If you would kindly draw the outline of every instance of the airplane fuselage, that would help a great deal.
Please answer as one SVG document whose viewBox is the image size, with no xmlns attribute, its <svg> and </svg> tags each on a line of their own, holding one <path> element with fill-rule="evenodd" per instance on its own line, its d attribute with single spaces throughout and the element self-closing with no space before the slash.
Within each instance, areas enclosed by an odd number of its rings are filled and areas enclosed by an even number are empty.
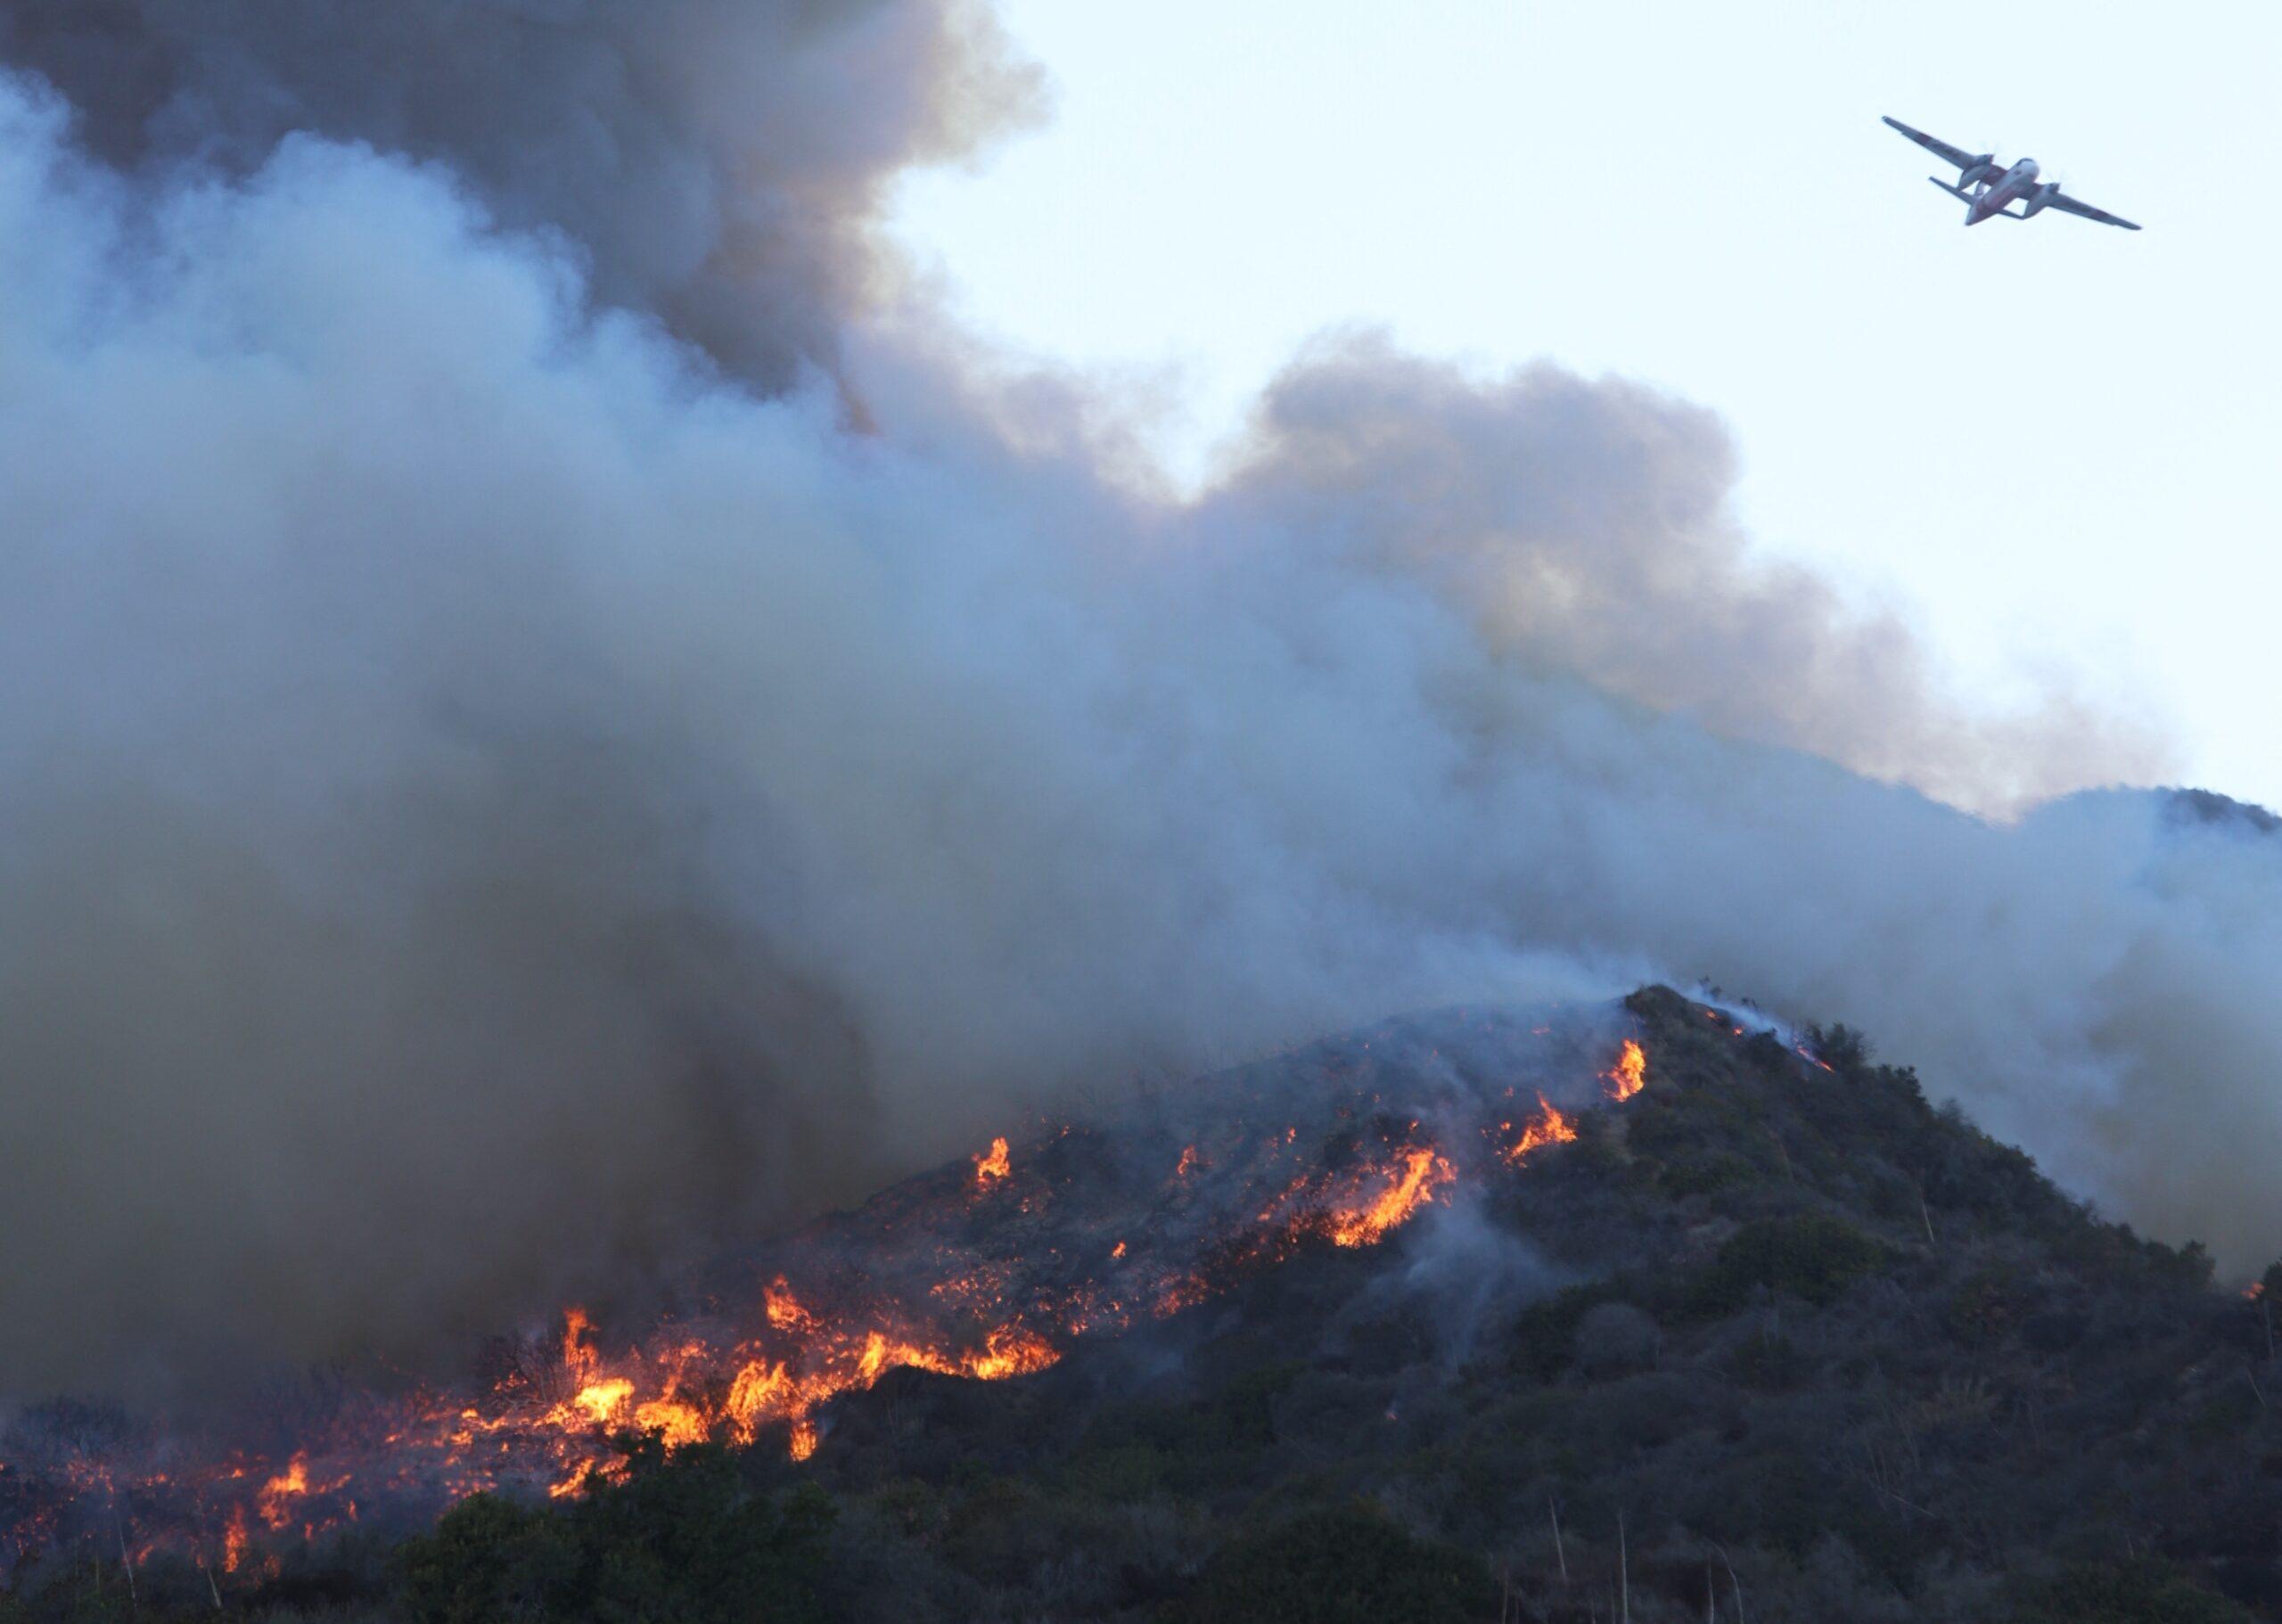
<svg viewBox="0 0 2282 1624">
<path fill-rule="evenodd" d="M 1972 226 L 2006 209 L 2010 203 L 2017 200 L 2026 205 L 2038 198 L 2040 168 L 2035 160 L 2023 157 L 1997 176 L 1970 201 L 1965 225 Z"/>
<path fill-rule="evenodd" d="M 2133 232 L 2141 229 L 2137 224 L 2094 207 L 2077 196 L 2064 194 L 2059 182 L 2041 179 L 2040 167 L 2033 159 L 2023 158 L 2007 167 L 1999 164 L 1992 152 L 1974 152 L 1916 129 L 1888 116 L 1882 122 L 1957 169 L 1955 183 L 1936 175 L 1926 177 L 1933 185 L 1968 205 L 1965 223 L 1968 227 L 1990 217 L 2032 218 L 2049 209 Z M 2009 207 L 2015 200 L 2022 205 L 2017 212 Z"/>
</svg>

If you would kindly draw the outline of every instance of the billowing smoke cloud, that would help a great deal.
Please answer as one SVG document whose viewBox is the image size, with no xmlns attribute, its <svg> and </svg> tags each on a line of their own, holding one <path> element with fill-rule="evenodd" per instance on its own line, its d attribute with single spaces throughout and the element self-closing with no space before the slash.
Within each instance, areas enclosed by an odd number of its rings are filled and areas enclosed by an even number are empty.
<svg viewBox="0 0 2282 1624">
<path fill-rule="evenodd" d="M 2102 780 L 2148 781 L 2164 766 L 2160 737 L 2148 724 L 2052 691 L 2020 715 L 1988 716 L 1945 693 L 1919 640 L 1893 613 L 1852 614 L 1826 584 L 1803 569 L 1753 564 L 1728 506 L 1736 468 L 1729 441 L 1709 413 L 1633 384 L 1585 381 L 1545 365 L 1488 386 L 1374 342 L 1347 342 L 1298 366 L 1262 403 L 1247 463 L 1220 499 L 1248 521 L 1303 530 L 1471 603 L 1486 634 L 1530 668 L 1582 673 L 1605 691 L 1702 721 L 1724 735 L 1802 749 L 1958 803 L 2001 812 Z"/>
<path fill-rule="evenodd" d="M 867 294 L 870 261 L 864 238 L 883 181 L 908 162 L 963 153 L 984 133 L 1037 110 L 1036 75 L 1011 59 L 989 12 L 961 0 L 11 0 L 0 9 L 0 59 L 37 70 L 70 97 L 94 152 L 162 186 L 188 164 L 242 175 L 264 164 L 282 137 L 302 131 L 444 164 L 504 226 L 561 233 L 600 300 L 653 313 L 747 381 L 779 390 L 806 368 L 836 369 L 839 324 Z"/>
<path fill-rule="evenodd" d="M 1877 777 L 1989 802 L 2135 771 L 2143 747 L 2072 710 L 1986 724 L 1940 695 L 1906 634 L 1747 561 L 1724 505 L 1729 452 L 1712 419 L 1636 389 L 1539 370 L 1483 386 L 1359 341 L 1304 358 L 1269 396 L 1246 455 L 1207 498 L 1177 508 L 1133 493 L 1051 385 L 989 386 L 940 359 L 955 340 L 840 334 L 850 237 L 784 280 L 708 252 L 644 282 L 608 194 L 535 206 L 560 163 L 517 135 L 574 117 L 661 120 L 683 81 L 618 104 L 538 85 L 527 112 L 488 109 L 463 155 L 447 111 L 506 84 L 473 75 L 409 127 L 343 116 L 322 74 L 242 68 L 236 23 L 193 37 L 115 22 L 165 73 L 74 136 L 62 99 L 26 79 L 0 100 L 0 919 L 1 1390 L 118 1381 L 242 1357 L 414 1349 L 628 1279 L 679 1248 L 848 1196 L 1079 1080 L 1185 1065 L 1423 1003 L 1701 972 L 1808 1019 L 1849 1019 L 2125 1213 L 2249 1263 L 2282 1247 L 2282 1189 L 2271 1178 L 2282 845 L 2243 821 L 2173 823 L 2149 796 L 2077 796 L 2000 828 Z M 948 142 L 977 35 L 924 7 L 661 7 L 661 62 L 703 53 L 708 20 L 860 87 L 848 101 L 727 106 L 700 145 L 781 157 L 768 179 L 850 229 L 887 166 Z M 50 8 L 9 1 L 16 44 L 88 91 Z M 879 432 L 848 432 L 841 381 L 871 404 Z M 620 7 L 564 13 L 617 39 Z M 382 145 L 286 135 L 307 121 Z"/>
</svg>

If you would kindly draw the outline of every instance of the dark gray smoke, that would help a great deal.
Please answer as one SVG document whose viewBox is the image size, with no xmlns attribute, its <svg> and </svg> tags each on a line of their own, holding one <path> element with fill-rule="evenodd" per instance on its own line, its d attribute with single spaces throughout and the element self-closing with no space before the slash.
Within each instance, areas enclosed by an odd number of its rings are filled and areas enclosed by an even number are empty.
<svg viewBox="0 0 2282 1624">
<path fill-rule="evenodd" d="M 787 388 L 804 366 L 837 371 L 839 326 L 866 298 L 870 257 L 864 239 L 883 181 L 912 160 L 951 157 L 1035 105 L 1035 77 L 1011 61 L 988 12 L 958 0 L 11 0 L 0 9 L 0 59 L 38 71 L 71 100 L 84 142 L 101 158 L 163 185 L 186 165 L 250 174 L 290 135 L 306 132 L 445 166 L 504 227 L 558 232 L 579 259 L 587 288 L 603 301 L 654 314 L 749 382 Z"/>
<path fill-rule="evenodd" d="M 1271 393 L 1236 471 L 1194 505 L 1142 497 L 1081 427 L 1102 412 L 1050 382 L 989 385 L 946 360 L 956 340 L 835 325 L 861 299 L 860 223 L 885 172 L 952 141 L 1009 81 L 979 22 L 936 7 L 701 6 L 567 8 L 565 61 L 645 62 L 638 95 L 478 70 L 497 12 L 399 7 L 468 48 L 420 86 L 421 49 L 365 50 L 381 8 L 303 9 L 285 46 L 255 43 L 271 7 L 58 8 L 0 0 L 16 51 L 104 106 L 75 133 L 66 99 L 30 78 L 0 86 L 0 1390 L 108 1382 L 242 1356 L 406 1349 L 602 1290 L 686 1245 L 799 1211 L 960 1148 L 1073 1080 L 1203 1062 L 1410 1006 L 1706 974 L 1803 1019 L 1848 1019 L 2128 1215 L 2261 1262 L 2282 1235 L 2273 1144 L 2282 844 L 2245 824 L 2179 823 L 2146 796 L 2076 796 L 1999 827 L 1879 778 L 1989 806 L 2146 771 L 2145 741 L 2069 703 L 1991 722 L 1946 696 L 1898 625 L 1855 619 L 1813 580 L 1755 566 L 1728 515 L 1729 447 L 1711 417 L 1637 388 L 1537 369 L 1484 385 L 1359 340 L 1305 357 Z M 787 276 L 723 245 L 641 270 L 641 184 L 588 189 L 579 152 L 645 147 L 659 126 L 834 228 L 787 237 Z M 723 82 L 759 42 L 785 54 L 741 100 Z M 846 431 L 842 381 L 870 403 L 879 433 Z"/>
</svg>

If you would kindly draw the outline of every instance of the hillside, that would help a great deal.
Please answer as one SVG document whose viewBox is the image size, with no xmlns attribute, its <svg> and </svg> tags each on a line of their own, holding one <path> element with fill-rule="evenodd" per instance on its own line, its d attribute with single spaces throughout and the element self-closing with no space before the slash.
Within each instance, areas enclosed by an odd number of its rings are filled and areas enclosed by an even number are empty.
<svg viewBox="0 0 2282 1624">
<path fill-rule="evenodd" d="M 1308 1047 L 1012 1150 L 1021 1185 L 996 1207 L 963 1192 L 988 1177 L 954 1166 L 821 1229 L 843 1262 L 871 1235 L 948 1233 L 932 1214 L 958 1194 L 961 1255 L 991 1264 L 1014 1325 L 1050 1327 L 1055 1357 L 997 1382 L 946 1355 L 868 1374 L 785 1424 L 677 1449 L 654 1438 L 567 1497 L 480 1495 L 406 1544 L 362 1521 L 273 1552 L 227 1590 L 187 1560 L 152 1559 L 135 1577 L 91 1553 L 26 1570 L 0 1620 L 237 1615 L 349 1619 L 1539 1620 L 2214 1620 L 2282 1618 L 2282 1373 L 2267 1300 L 2213 1287 L 2207 1260 L 2105 1224 L 1840 1029 L 1794 1041 L 1761 1021 L 1650 988 L 1613 1012 L 1564 1012 L 1545 1025 L 1449 1012 Z M 1283 1120 L 1326 1190 L 1381 1150 L 1451 1161 L 1407 1187 L 1424 1200 L 1362 1244 L 1334 1202 L 1303 1218 L 1231 1230 L 1266 1166 L 1228 1147 L 1277 1143 Z M 1118 1275 L 1067 1276 L 1071 1258 L 1128 1254 L 1123 1225 L 1199 1283 L 1163 1310 L 1100 1321 Z M 1613 1104 L 1584 1059 L 1621 1031 L 1646 1050 L 1646 1086 Z M 1517 1092 L 1470 1161 L 1470 1115 Z M 1523 1146 L 1542 1088 L 1564 1132 Z M 1180 1182 L 1155 1191 L 1131 1171 L 1178 1154 Z"/>
</svg>

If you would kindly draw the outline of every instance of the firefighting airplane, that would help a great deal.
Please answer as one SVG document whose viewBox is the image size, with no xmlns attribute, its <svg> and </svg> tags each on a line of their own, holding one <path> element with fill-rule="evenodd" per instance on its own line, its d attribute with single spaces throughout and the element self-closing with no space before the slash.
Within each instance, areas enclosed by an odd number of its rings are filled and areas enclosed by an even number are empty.
<svg viewBox="0 0 2282 1624">
<path fill-rule="evenodd" d="M 2131 231 L 2141 230 L 2138 225 L 2064 195 L 2057 181 L 2039 183 L 2040 167 L 2033 159 L 2023 158 L 2007 168 L 1999 168 L 1992 153 L 1972 154 L 1886 116 L 1882 121 L 1961 171 L 1955 185 L 1929 176 L 1934 185 L 1969 205 L 1965 223 L 1968 227 L 1993 216 L 2024 220 L 2049 207 Z M 2006 206 L 2017 199 L 2023 204 L 2021 213 L 2011 212 Z"/>
</svg>

